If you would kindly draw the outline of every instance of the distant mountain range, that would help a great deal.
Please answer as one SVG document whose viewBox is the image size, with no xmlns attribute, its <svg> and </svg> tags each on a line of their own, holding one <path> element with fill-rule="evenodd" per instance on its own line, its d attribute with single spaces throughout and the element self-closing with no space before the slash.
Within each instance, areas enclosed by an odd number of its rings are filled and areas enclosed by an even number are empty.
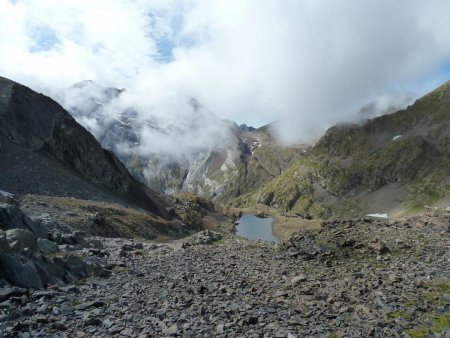
<svg viewBox="0 0 450 338">
<path fill-rule="evenodd" d="M 195 99 L 191 99 L 185 108 L 189 110 L 189 123 L 167 124 L 155 115 L 139 111 L 132 107 L 124 107 L 113 115 L 112 110 L 125 90 L 103 87 L 91 81 L 85 81 L 76 84 L 64 91 L 59 100 L 77 120 L 93 132 L 102 146 L 116 153 L 134 176 L 151 188 L 161 193 L 170 194 L 187 191 L 224 201 L 255 189 L 277 176 L 296 159 L 303 154 L 307 146 L 283 147 L 274 139 L 269 126 L 256 129 L 244 124 L 240 126 L 230 121 L 220 119 Z M 168 138 L 179 142 L 183 152 L 174 152 L 170 150 L 162 152 L 155 146 L 148 144 L 143 148 L 143 140 L 150 136 L 158 142 L 162 143 Z M 209 129 L 217 132 L 210 133 L 201 144 L 196 143 L 199 131 Z M 193 145 L 185 144 L 192 140 Z"/>
<path fill-rule="evenodd" d="M 407 108 L 371 119 L 359 124 L 344 124 L 330 128 L 315 145 L 285 146 L 276 141 L 271 124 L 257 129 L 220 119 L 193 98 L 188 104 L 190 123 L 168 123 L 155 115 L 116 103 L 127 90 L 103 87 L 91 81 L 79 83 L 67 89 L 58 99 L 76 119 L 93 133 L 100 144 L 58 104 L 49 98 L 12 81 L 0 78 L 0 151 L 2 176 L 0 180 L 0 187 L 4 190 L 22 193 L 51 194 L 93 199 L 122 200 L 168 218 L 171 205 L 163 194 L 176 194 L 180 192 L 192 192 L 236 207 L 245 207 L 260 203 L 303 217 L 339 217 L 362 216 L 368 213 L 385 213 L 399 215 L 423 208 L 425 204 L 447 203 L 449 199 L 450 183 L 450 84 L 446 83 Z M 180 151 L 165 151 L 157 144 L 159 140 L 174 140 Z M 207 129 L 216 138 L 187 141 Z M 153 143 L 147 141 L 149 134 Z"/>
</svg>

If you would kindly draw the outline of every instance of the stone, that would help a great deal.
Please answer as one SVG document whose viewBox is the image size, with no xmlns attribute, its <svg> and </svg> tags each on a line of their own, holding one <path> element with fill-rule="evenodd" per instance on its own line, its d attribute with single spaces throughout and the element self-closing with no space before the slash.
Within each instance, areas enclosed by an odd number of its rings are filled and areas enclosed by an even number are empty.
<svg viewBox="0 0 450 338">
<path fill-rule="evenodd" d="M 86 277 L 86 263 L 78 256 L 74 254 L 67 254 L 69 255 L 65 256 L 65 260 L 66 268 L 76 277 Z"/>
<path fill-rule="evenodd" d="M 178 326 L 175 324 L 165 329 L 163 329 L 163 333 L 170 336 L 176 336 L 178 331 Z"/>
<path fill-rule="evenodd" d="M 37 240 L 37 244 L 39 249 L 42 254 L 47 255 L 59 252 L 59 248 L 58 244 L 52 241 L 46 239 L 38 238 Z"/>
<path fill-rule="evenodd" d="M 39 291 L 34 291 L 32 294 L 33 297 L 37 299 L 42 298 L 52 298 L 57 295 L 57 292 L 53 290 L 37 290 Z"/>
<path fill-rule="evenodd" d="M 76 294 L 80 294 L 81 292 L 79 288 L 73 285 L 68 285 L 70 286 L 62 287 L 61 290 L 63 290 L 64 292 Z"/>
<path fill-rule="evenodd" d="M 102 322 L 99 318 L 90 316 L 85 319 L 84 325 L 87 326 L 97 326 L 101 324 Z"/>
<path fill-rule="evenodd" d="M 104 320 L 103 323 L 104 327 L 107 329 L 111 328 L 114 324 L 114 322 L 108 318 L 109 319 Z"/>
<path fill-rule="evenodd" d="M 224 332 L 224 324 L 220 323 L 222 324 L 218 324 L 216 327 L 216 333 L 221 334 L 225 333 Z"/>
<path fill-rule="evenodd" d="M 389 247 L 383 242 L 379 240 L 377 240 L 375 241 L 370 243 L 369 246 L 371 249 L 378 253 L 383 254 L 389 253 L 390 251 Z"/>
<path fill-rule="evenodd" d="M 450 294 L 446 293 L 441 296 L 443 297 L 441 297 L 444 302 L 449 303 L 450 303 Z"/>
<path fill-rule="evenodd" d="M 2 302 L 11 298 L 12 297 L 19 297 L 23 295 L 26 295 L 28 291 L 24 288 L 14 287 L 10 287 L 6 288 L 0 288 L 0 302 Z"/>
<path fill-rule="evenodd" d="M 37 240 L 35 235 L 31 232 L 27 230 L 23 229 L 13 229 L 5 231 L 6 239 L 9 244 L 11 251 L 18 253 L 33 252 L 37 250 Z"/>
<path fill-rule="evenodd" d="M 64 323 L 58 322 L 56 322 L 51 324 L 51 328 L 57 330 L 62 331 L 66 331 L 67 329 L 66 325 Z"/>
<path fill-rule="evenodd" d="M 308 279 L 305 278 L 307 277 L 303 275 L 299 275 L 294 277 L 290 280 L 290 283 L 295 285 L 296 284 L 301 283 L 299 282 L 304 282 Z"/>
<path fill-rule="evenodd" d="M 133 336 L 133 329 L 129 328 L 126 328 L 121 331 L 120 332 L 121 335 L 124 336 L 129 337 Z"/>
<path fill-rule="evenodd" d="M 7 277 L 16 285 L 20 287 L 39 289 L 43 288 L 44 286 L 35 265 L 31 260 L 26 257 L 17 255 L 4 255 L 0 255 L 0 262 L 5 272 Z"/>
<path fill-rule="evenodd" d="M 87 310 L 91 308 L 96 308 L 103 307 L 107 304 L 105 302 L 101 301 L 93 301 L 89 302 L 86 302 L 79 304 L 74 307 L 75 310 L 79 311 L 83 311 Z"/>
</svg>

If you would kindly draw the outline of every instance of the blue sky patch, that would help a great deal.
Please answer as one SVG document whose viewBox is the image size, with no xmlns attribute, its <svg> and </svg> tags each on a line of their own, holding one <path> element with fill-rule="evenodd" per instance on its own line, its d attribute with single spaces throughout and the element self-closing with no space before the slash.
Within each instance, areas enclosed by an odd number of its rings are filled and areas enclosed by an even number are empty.
<svg viewBox="0 0 450 338">
<path fill-rule="evenodd" d="M 60 42 L 56 34 L 51 28 L 44 24 L 30 24 L 27 28 L 27 32 L 29 37 L 34 41 L 34 45 L 29 49 L 33 53 L 37 53 L 50 50 L 55 48 Z"/>
</svg>

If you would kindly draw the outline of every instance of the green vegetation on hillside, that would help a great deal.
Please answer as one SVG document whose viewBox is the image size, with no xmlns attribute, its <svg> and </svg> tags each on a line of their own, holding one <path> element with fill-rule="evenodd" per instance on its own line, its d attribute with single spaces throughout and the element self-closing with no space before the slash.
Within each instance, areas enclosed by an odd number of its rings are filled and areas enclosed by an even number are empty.
<svg viewBox="0 0 450 338">
<path fill-rule="evenodd" d="M 424 96 L 406 109 L 370 120 L 361 125 L 343 125 L 330 128 L 312 150 L 304 157 L 299 159 L 280 175 L 256 191 L 234 199 L 231 203 L 236 206 L 248 206 L 255 203 L 261 203 L 283 210 L 316 217 L 338 216 L 342 217 L 361 215 L 374 210 L 378 206 L 370 200 L 372 195 L 378 193 L 379 206 L 390 209 L 377 211 L 386 212 L 399 208 L 405 210 L 415 210 L 427 204 L 432 204 L 449 196 L 450 188 L 450 83 L 446 83 L 431 93 Z"/>
</svg>

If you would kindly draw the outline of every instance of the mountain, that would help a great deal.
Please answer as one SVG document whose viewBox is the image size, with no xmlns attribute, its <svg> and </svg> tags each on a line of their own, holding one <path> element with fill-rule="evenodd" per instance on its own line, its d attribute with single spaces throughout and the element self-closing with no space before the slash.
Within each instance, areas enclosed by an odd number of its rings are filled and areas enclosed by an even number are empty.
<svg viewBox="0 0 450 338">
<path fill-rule="evenodd" d="M 66 95 L 79 96 L 79 100 L 62 100 L 76 105 L 67 105 L 70 111 L 80 122 L 97 131 L 96 136 L 104 147 L 117 153 L 131 173 L 150 188 L 162 193 L 192 192 L 225 203 L 244 208 L 259 203 L 305 216 L 318 217 L 364 215 L 370 213 L 397 214 L 414 210 L 447 198 L 448 194 L 448 101 L 449 93 L 446 84 L 420 99 L 406 109 L 396 110 L 391 106 L 383 115 L 355 124 L 343 124 L 330 128 L 314 146 L 300 145 L 287 146 L 279 143 L 274 135 L 272 124 L 257 129 L 220 119 L 194 99 L 188 103 L 190 122 L 165 123 L 155 115 L 124 107 L 111 119 L 111 109 L 126 91 L 101 86 L 92 82 L 84 82 L 71 87 Z M 176 139 L 182 152 L 156 150 L 144 142 L 150 134 L 153 140 Z M 213 132 L 193 146 L 184 145 L 191 139 L 195 142 L 197 131 L 215 128 Z M 361 108 L 361 116 L 371 116 L 381 108 L 372 104 Z M 81 100 L 81 92 L 90 94 Z"/>
<path fill-rule="evenodd" d="M 76 230 L 82 230 L 94 235 L 127 237 L 136 236 L 147 238 L 180 238 L 207 227 L 213 228 L 227 221 L 214 205 L 200 197 L 187 194 L 174 198 L 162 195 L 152 190 L 134 178 L 112 151 L 104 149 L 90 132 L 83 127 L 54 100 L 16 82 L 0 77 L 0 190 L 21 196 L 20 205 L 28 210 L 29 216 L 47 222 L 45 215 L 51 212 L 57 220 Z"/>
<path fill-rule="evenodd" d="M 419 99 L 406 109 L 365 121 L 360 124 L 346 124 L 332 127 L 304 157 L 297 161 L 280 175 L 256 191 L 236 199 L 233 203 L 238 206 L 244 206 L 260 203 L 302 215 L 310 214 L 315 217 L 346 216 L 364 215 L 368 213 L 385 213 L 396 214 L 415 210 L 426 205 L 448 200 L 450 191 L 450 82 L 447 82 L 432 92 Z"/>
<path fill-rule="evenodd" d="M 280 174 L 296 159 L 303 154 L 307 146 L 284 147 L 276 141 L 270 126 L 255 129 L 244 124 L 239 126 L 229 121 L 220 119 L 195 99 L 191 99 L 185 107 L 189 119 L 168 123 L 156 115 L 146 111 L 141 111 L 129 106 L 123 106 L 117 111 L 118 103 L 126 91 L 102 86 L 91 81 L 84 81 L 65 90 L 59 100 L 78 121 L 92 131 L 102 146 L 116 153 L 134 176 L 149 187 L 161 193 L 170 194 L 181 192 L 191 192 L 222 201 L 226 201 L 256 189 Z M 159 150 L 156 143 L 165 143 L 168 139 L 174 146 Z M 148 138 L 155 140 L 155 143 L 145 143 Z"/>
<path fill-rule="evenodd" d="M 162 199 L 134 179 L 111 151 L 104 150 L 92 135 L 80 125 L 55 101 L 22 85 L 1 77 L 0 82 L 0 147 L 1 169 L 0 185 L 4 190 L 22 194 L 29 193 L 46 195 L 71 196 L 87 199 L 121 200 L 133 204 L 158 215 L 168 216 Z"/>
</svg>

